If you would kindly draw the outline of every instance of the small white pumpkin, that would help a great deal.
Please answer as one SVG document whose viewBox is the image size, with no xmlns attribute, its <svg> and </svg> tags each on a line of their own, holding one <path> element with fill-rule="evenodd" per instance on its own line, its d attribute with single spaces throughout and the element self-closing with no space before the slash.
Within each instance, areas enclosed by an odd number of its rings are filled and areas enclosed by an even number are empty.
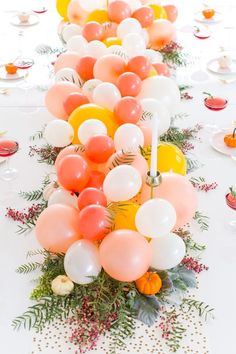
<svg viewBox="0 0 236 354">
<path fill-rule="evenodd" d="M 46 202 L 47 200 L 48 202 L 49 198 L 54 191 L 59 187 L 57 183 L 54 181 L 52 182 L 46 186 L 43 192 L 43 198 Z"/>
<path fill-rule="evenodd" d="M 222 56 L 218 59 L 218 61 L 220 68 L 225 69 L 231 68 L 230 67 L 232 64 L 232 58 L 230 56 L 224 55 Z"/>
<path fill-rule="evenodd" d="M 74 288 L 74 284 L 67 276 L 63 275 L 58 275 L 51 283 L 51 288 L 54 294 L 56 295 L 63 296 L 68 295 L 72 292 Z"/>
</svg>

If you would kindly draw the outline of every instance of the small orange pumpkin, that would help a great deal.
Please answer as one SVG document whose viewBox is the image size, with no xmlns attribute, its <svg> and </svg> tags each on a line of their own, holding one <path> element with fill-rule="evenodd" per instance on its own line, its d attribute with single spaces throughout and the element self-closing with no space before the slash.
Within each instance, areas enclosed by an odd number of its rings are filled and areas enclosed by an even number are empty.
<svg viewBox="0 0 236 354">
<path fill-rule="evenodd" d="M 157 273 L 151 272 L 146 272 L 144 275 L 135 281 L 135 284 L 140 293 L 147 295 L 153 295 L 159 292 L 162 286 L 162 281 L 160 277 Z"/>
<path fill-rule="evenodd" d="M 206 9 L 202 11 L 203 16 L 207 19 L 208 19 L 212 18 L 215 14 L 215 10 L 213 9 Z"/>
<path fill-rule="evenodd" d="M 225 144 L 229 147 L 234 148 L 236 147 L 236 128 L 234 128 L 233 133 L 234 134 L 231 134 L 225 135 L 224 140 Z"/>
<path fill-rule="evenodd" d="M 14 74 L 16 73 L 18 68 L 12 63 L 9 63 L 5 65 L 5 68 L 8 74 Z"/>
</svg>

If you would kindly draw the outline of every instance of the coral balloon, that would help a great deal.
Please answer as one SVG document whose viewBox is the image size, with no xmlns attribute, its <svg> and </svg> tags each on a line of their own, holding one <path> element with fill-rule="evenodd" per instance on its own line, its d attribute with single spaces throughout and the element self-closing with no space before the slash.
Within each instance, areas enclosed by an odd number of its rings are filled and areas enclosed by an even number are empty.
<svg viewBox="0 0 236 354">
<path fill-rule="evenodd" d="M 178 10 L 176 6 L 174 5 L 167 5 L 163 6 L 167 14 L 167 19 L 172 22 L 175 22 L 178 16 Z"/>
<path fill-rule="evenodd" d="M 82 79 L 82 80 L 86 81 L 94 78 L 93 69 L 97 59 L 89 56 L 85 56 L 81 58 L 80 59 L 76 67 L 76 70 Z"/>
<path fill-rule="evenodd" d="M 149 59 L 147 57 L 143 56 L 137 56 L 130 59 L 127 66 L 127 71 L 128 71 L 132 72 L 138 75 L 142 80 L 148 77 L 149 74 L 151 69 L 151 63 Z"/>
<path fill-rule="evenodd" d="M 157 4 L 150 4 L 149 7 L 153 10 L 154 14 L 154 16 L 155 20 L 162 19 L 167 19 L 167 14 L 164 8 L 164 7 L 161 6 Z"/>
<path fill-rule="evenodd" d="M 89 168 L 87 163 L 85 159 L 78 155 L 68 155 L 63 157 L 59 163 L 58 162 L 57 173 L 58 181 L 61 186 L 67 190 L 74 192 L 81 192 L 89 181 Z"/>
<path fill-rule="evenodd" d="M 89 119 L 95 119 L 99 120 L 104 123 L 107 128 L 108 135 L 112 137 L 113 137 L 116 130 L 118 126 L 114 121 L 112 112 L 104 108 L 94 104 L 89 104 L 78 107 L 72 114 L 71 114 L 68 120 L 68 121 L 72 126 L 74 130 L 75 134 L 74 139 L 71 143 L 75 144 L 79 143 L 79 140 L 77 136 L 77 133 L 80 126 L 83 122 Z"/>
<path fill-rule="evenodd" d="M 64 108 L 64 104 L 63 104 L 66 99 L 71 93 L 80 92 L 80 88 L 74 84 L 73 83 L 65 82 L 58 82 L 51 86 L 48 91 L 45 98 L 45 103 L 47 108 L 50 113 L 58 118 L 62 119 L 67 120 L 68 116 Z"/>
<path fill-rule="evenodd" d="M 85 188 L 80 194 L 78 198 L 78 208 L 81 210 L 90 205 L 100 205 L 106 207 L 107 205 L 107 200 L 103 192 L 100 190 L 96 188 L 88 187 L 89 188 Z"/>
<path fill-rule="evenodd" d="M 103 40 L 104 38 L 104 28 L 100 23 L 93 21 L 92 21 L 85 24 L 82 30 L 82 34 L 87 41 L 89 42 L 95 40 Z"/>
<path fill-rule="evenodd" d="M 69 52 L 60 54 L 56 61 L 54 65 L 54 69 L 56 73 L 60 70 L 64 68 L 68 68 L 75 69 L 77 65 L 80 58 L 78 54 L 79 53 L 67 51 Z"/>
<path fill-rule="evenodd" d="M 114 230 L 123 229 L 127 228 L 126 229 L 138 231 L 135 225 L 135 217 L 137 212 L 140 207 L 140 205 L 130 202 L 126 202 L 128 203 L 122 203 L 122 212 L 118 213 L 116 213 L 114 221 Z M 112 209 L 112 204 L 111 206 L 111 211 Z"/>
<path fill-rule="evenodd" d="M 194 188 L 189 180 L 185 177 L 175 173 L 162 173 L 162 181 L 161 185 L 156 188 L 154 192 L 155 198 L 157 196 L 166 200 L 173 205 L 176 211 L 177 217 L 176 223 L 174 228 L 177 229 L 184 226 L 186 224 L 192 219 L 197 209 L 198 203 L 197 194 Z M 149 199 L 150 195 L 150 188 L 144 185 L 141 192 L 141 201 L 142 203 Z"/>
<path fill-rule="evenodd" d="M 102 239 L 108 234 L 112 227 L 111 215 L 109 211 L 103 206 L 99 205 L 89 205 L 81 210 L 79 214 L 79 224 L 80 232 L 82 237 L 91 241 L 97 241 Z"/>
<path fill-rule="evenodd" d="M 142 86 L 142 82 L 139 76 L 134 73 L 130 72 L 126 72 L 122 74 L 121 74 L 118 79 L 117 82 L 117 86 L 122 96 L 136 96 L 140 93 Z"/>
<path fill-rule="evenodd" d="M 91 137 L 88 141 L 85 146 L 85 152 L 87 157 L 92 161 L 96 163 L 105 163 L 108 159 L 114 152 L 115 150 L 115 146 L 113 140 L 109 137 L 105 135 L 96 135 Z"/>
<path fill-rule="evenodd" d="M 116 84 L 116 82 L 118 78 L 125 70 L 125 61 L 120 57 L 116 55 L 110 54 L 108 54 L 98 59 L 94 66 L 94 77 L 102 81 L 110 82 Z"/>
<path fill-rule="evenodd" d="M 90 22 L 93 21 L 97 22 L 101 24 L 109 22 L 108 13 L 109 12 L 105 9 L 95 9 L 89 14 L 86 20 L 86 22 Z"/>
<path fill-rule="evenodd" d="M 59 204 L 55 204 L 48 207 L 42 212 L 37 220 L 36 225 L 36 236 L 38 241 L 42 247 L 51 252 L 58 253 L 65 253 L 67 250 L 73 243 L 81 238 L 80 234 L 78 216 L 79 218 L 79 212 L 73 207 L 66 205 Z"/>
<path fill-rule="evenodd" d="M 138 100 L 132 97 L 124 97 L 119 101 L 118 101 L 114 108 L 114 117 L 116 120 L 118 124 L 131 123 L 135 124 L 138 122 L 142 115 L 142 108 Z"/>
<path fill-rule="evenodd" d="M 134 167 L 126 165 L 121 165 L 116 167 L 108 173 L 104 181 L 103 187 L 104 193 L 108 199 L 108 200 L 116 202 L 129 200 L 132 198 L 140 191 L 142 183 L 142 179 L 138 171 Z"/>
<path fill-rule="evenodd" d="M 88 11 L 87 13 L 80 5 L 80 2 L 77 0 L 71 0 L 68 6 L 67 11 L 67 15 L 70 23 L 79 24 L 77 25 L 82 25 L 86 19 L 88 15 Z"/>
<path fill-rule="evenodd" d="M 172 76 L 171 75 L 170 70 L 167 64 L 165 63 L 154 63 L 152 64 L 156 71 L 158 75 L 162 75 L 168 77 Z"/>
<path fill-rule="evenodd" d="M 90 174 L 90 176 L 88 184 L 87 183 L 86 188 L 90 187 L 100 189 L 98 190 L 103 190 L 103 185 L 105 178 L 105 174 L 103 172 L 99 171 L 91 171 Z"/>
<path fill-rule="evenodd" d="M 83 157 L 86 161 L 88 165 L 91 170 L 95 170 L 97 166 L 96 164 L 87 159 L 85 154 L 84 147 L 81 145 L 71 145 L 66 147 L 62 150 L 61 150 L 57 157 L 55 162 L 55 166 L 56 170 L 57 170 L 59 163 L 63 157 L 70 155 L 77 155 Z"/>
<path fill-rule="evenodd" d="M 85 104 L 89 103 L 89 101 L 87 97 L 81 93 L 77 92 L 76 92 L 68 95 L 63 104 L 63 106 L 68 116 L 78 107 Z"/>
<path fill-rule="evenodd" d="M 137 19 L 140 23 L 142 27 L 149 27 L 153 22 L 155 17 L 154 10 L 151 8 L 147 6 L 142 6 L 144 7 L 141 7 L 135 11 L 134 12 L 132 15 L 133 18 Z"/>
<path fill-rule="evenodd" d="M 109 23 L 105 23 L 103 24 L 104 32 L 104 39 L 108 38 L 109 37 L 116 37 L 118 24 L 114 22 L 107 22 Z"/>
<path fill-rule="evenodd" d="M 118 23 L 119 23 L 125 19 L 131 17 L 131 9 L 129 5 L 126 2 L 117 0 L 112 2 L 108 5 L 108 16 L 111 22 L 112 21 Z"/>
<path fill-rule="evenodd" d="M 116 230 L 109 234 L 102 242 L 99 249 L 99 253 L 102 266 L 106 272 L 113 278 L 120 281 L 131 282 L 142 276 L 149 268 L 151 261 L 152 254 L 150 245 L 138 232 L 124 229 L 125 230 Z"/>
<path fill-rule="evenodd" d="M 155 50 L 160 50 L 170 43 L 174 38 L 175 36 L 175 29 L 173 25 L 170 21 L 163 19 L 159 20 L 154 21 L 152 25 L 148 28 L 149 40 L 149 47 Z"/>
</svg>

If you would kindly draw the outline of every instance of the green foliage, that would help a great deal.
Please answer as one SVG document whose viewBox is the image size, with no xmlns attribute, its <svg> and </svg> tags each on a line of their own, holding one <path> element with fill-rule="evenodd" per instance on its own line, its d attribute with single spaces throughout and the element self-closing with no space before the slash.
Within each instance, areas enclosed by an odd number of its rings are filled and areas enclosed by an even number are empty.
<svg viewBox="0 0 236 354">
<path fill-rule="evenodd" d="M 35 134 L 30 137 L 30 140 L 33 141 L 42 139 L 43 137 L 46 126 L 47 125 L 44 125 L 41 130 L 37 131 L 36 132 Z"/>
<path fill-rule="evenodd" d="M 17 234 L 21 235 L 29 232 L 35 227 L 37 219 L 44 209 L 46 209 L 48 204 L 46 203 L 48 202 L 43 201 L 37 205 L 37 211 L 34 211 L 32 215 L 33 216 L 30 216 L 25 220 L 23 225 L 17 225 Z"/>
<path fill-rule="evenodd" d="M 197 285 L 196 279 L 196 275 L 194 272 L 194 271 L 186 269 L 187 268 L 181 265 L 178 265 L 178 266 L 168 271 L 170 278 L 174 287 L 182 291 L 187 291 L 188 288 L 195 288 Z"/>
<path fill-rule="evenodd" d="M 234 187 L 232 186 L 228 189 L 230 190 L 230 194 L 235 198 L 236 198 L 236 191 Z"/>
<path fill-rule="evenodd" d="M 202 162 L 201 164 L 198 160 L 195 159 L 192 159 L 188 156 L 186 157 L 187 165 L 187 173 L 191 173 L 195 171 L 201 167 L 202 166 Z"/>
<path fill-rule="evenodd" d="M 37 201 L 43 198 L 43 192 L 46 186 L 50 184 L 50 179 L 49 175 L 46 175 L 42 182 L 42 184 L 41 188 L 34 190 L 25 192 L 23 191 L 22 191 L 18 194 L 23 198 L 28 201 Z"/>
<path fill-rule="evenodd" d="M 195 140 L 197 138 L 197 134 L 199 131 L 199 127 L 198 125 L 191 128 L 183 129 L 173 126 L 170 127 L 167 132 L 160 137 L 160 141 L 171 143 L 172 143 L 177 146 L 182 150 L 184 150 L 184 145 L 185 145 L 187 141 Z"/>
<path fill-rule="evenodd" d="M 210 318 L 214 318 L 214 316 L 213 311 L 215 310 L 208 305 L 203 302 L 198 301 L 194 299 L 185 298 L 181 306 L 181 310 L 185 312 L 189 312 L 193 309 L 197 310 L 200 317 L 204 317 L 205 320 L 207 320 Z"/>
<path fill-rule="evenodd" d="M 33 157 L 33 156 L 37 155 L 38 157 L 37 161 L 40 163 L 45 163 L 49 165 L 54 165 L 55 163 L 55 161 L 62 148 L 57 147 L 53 147 L 53 146 L 49 144 L 45 144 L 40 147 L 34 146 L 30 146 L 30 149 L 29 156 Z"/>
<path fill-rule="evenodd" d="M 189 251 L 201 252 L 205 250 L 206 249 L 206 245 L 203 245 L 198 243 L 194 241 L 192 235 L 189 230 L 185 230 L 182 228 L 179 229 L 174 232 L 184 240 L 186 246 L 186 250 Z"/>
<path fill-rule="evenodd" d="M 121 154 L 115 156 L 115 157 L 112 161 L 111 166 L 109 166 L 110 171 L 111 170 L 116 167 L 124 164 L 129 165 L 131 165 L 133 162 L 135 158 L 135 153 L 127 151 L 124 151 L 122 150 Z"/>
<path fill-rule="evenodd" d="M 193 218 L 197 223 L 200 227 L 201 231 L 208 231 L 209 227 L 209 217 L 204 215 L 204 214 L 199 211 L 198 210 L 195 214 L 195 216 Z"/>
<path fill-rule="evenodd" d="M 29 262 L 31 263 L 24 264 L 20 266 L 16 269 L 16 272 L 22 274 L 27 274 L 36 270 L 36 269 L 40 269 L 42 268 L 42 264 L 38 262 Z"/>
<path fill-rule="evenodd" d="M 137 294 L 134 301 L 133 308 L 132 308 L 135 312 L 135 317 L 146 325 L 151 326 L 153 325 L 159 316 L 160 304 L 156 296 L 146 296 L 139 294 Z"/>
</svg>

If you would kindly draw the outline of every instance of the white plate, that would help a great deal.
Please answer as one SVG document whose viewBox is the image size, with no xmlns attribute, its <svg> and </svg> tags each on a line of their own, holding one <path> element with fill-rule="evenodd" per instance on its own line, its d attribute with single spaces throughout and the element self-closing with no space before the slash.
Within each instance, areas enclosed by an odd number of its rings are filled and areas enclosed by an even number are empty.
<svg viewBox="0 0 236 354">
<path fill-rule="evenodd" d="M 14 15 L 11 20 L 11 24 L 17 26 L 24 27 L 36 25 L 39 21 L 39 16 L 36 14 L 31 14 L 30 13 L 29 18 L 27 22 L 21 22 L 19 18 L 18 19 L 18 15 Z"/>
<path fill-rule="evenodd" d="M 236 75 L 236 59 L 233 59 L 230 67 L 226 69 L 221 68 L 218 62 L 219 57 L 217 58 L 211 59 L 207 64 L 207 69 L 211 72 L 218 75 L 230 75 L 228 76 Z"/>
<path fill-rule="evenodd" d="M 16 74 L 8 74 L 5 69 L 5 67 L 0 67 L 0 80 L 8 81 L 11 80 L 16 80 L 23 79 L 27 74 L 27 70 L 24 70 L 18 69 Z"/>
<path fill-rule="evenodd" d="M 232 156 L 236 157 L 236 148 L 230 148 L 225 145 L 224 140 L 224 136 L 227 134 L 232 134 L 232 130 L 234 129 L 224 129 L 219 131 L 218 131 L 211 136 L 210 141 L 211 146 L 217 151 L 223 154 L 228 156 Z"/>
<path fill-rule="evenodd" d="M 194 20 L 201 23 L 208 24 L 215 24 L 219 23 L 223 21 L 223 17 L 221 13 L 217 12 L 215 12 L 215 14 L 212 18 L 208 19 L 206 19 L 203 15 L 201 11 L 200 11 L 194 14 Z"/>
</svg>

